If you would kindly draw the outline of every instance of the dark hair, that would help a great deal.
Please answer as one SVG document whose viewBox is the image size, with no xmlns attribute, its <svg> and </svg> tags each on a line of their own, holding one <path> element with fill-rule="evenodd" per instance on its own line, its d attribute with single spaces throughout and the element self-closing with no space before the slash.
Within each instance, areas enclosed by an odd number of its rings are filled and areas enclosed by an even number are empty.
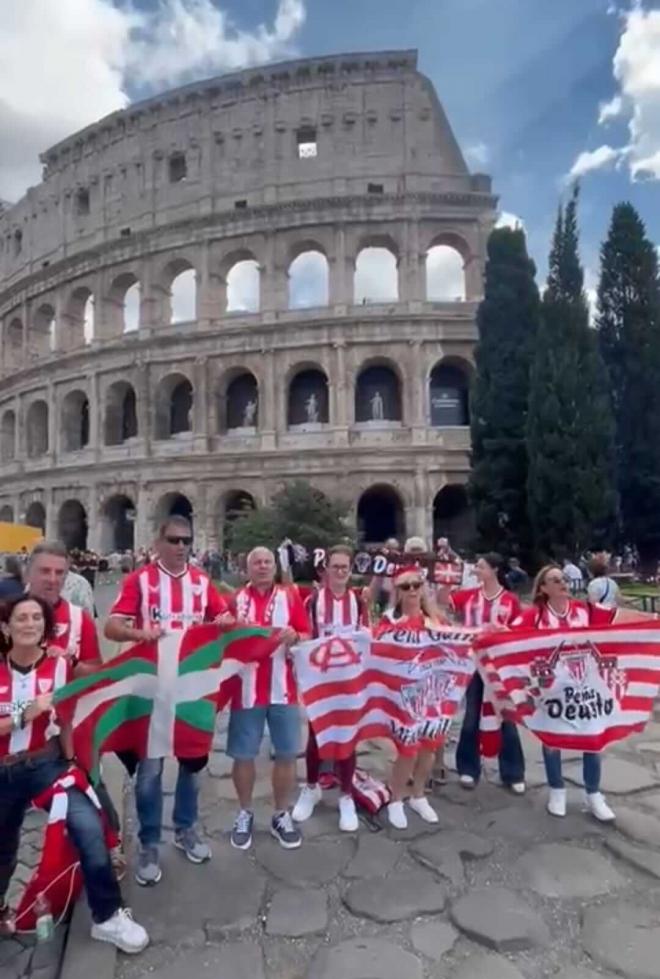
<svg viewBox="0 0 660 979">
<path fill-rule="evenodd" d="M 20 605 L 30 601 L 35 603 L 41 608 L 44 619 L 44 630 L 42 642 L 46 643 L 54 636 L 54 614 L 51 606 L 43 600 L 28 593 L 24 593 L 18 597 L 0 605 L 0 623 L 7 625 L 15 609 Z M 0 633 L 0 653 L 5 655 L 10 651 L 12 644 L 10 636 L 3 629 Z"/>
<path fill-rule="evenodd" d="M 30 553 L 28 565 L 32 564 L 33 560 L 37 557 L 42 554 L 64 558 L 68 560 L 69 554 L 66 547 L 62 542 L 55 540 L 45 540 L 37 543 Z"/>
<path fill-rule="evenodd" d="M 172 514 L 162 521 L 159 527 L 159 538 L 164 538 L 169 527 L 173 526 L 177 526 L 187 531 L 188 535 L 192 536 L 192 525 L 189 519 L 182 515 L 176 514 Z"/>
<path fill-rule="evenodd" d="M 342 544 L 338 544 L 333 546 L 327 551 L 326 558 L 327 563 L 331 557 L 335 555 L 342 555 L 347 557 L 352 560 L 353 556 L 353 551 L 350 546 Z"/>
<path fill-rule="evenodd" d="M 592 557 L 589 563 L 589 569 L 593 577 L 607 576 L 609 568 L 608 561 L 603 557 Z"/>
<path fill-rule="evenodd" d="M 495 573 L 499 582 L 503 587 L 505 584 L 504 576 L 505 574 L 505 563 L 504 558 L 498 553 L 493 551 L 482 554 L 478 556 L 487 563 Z"/>
</svg>

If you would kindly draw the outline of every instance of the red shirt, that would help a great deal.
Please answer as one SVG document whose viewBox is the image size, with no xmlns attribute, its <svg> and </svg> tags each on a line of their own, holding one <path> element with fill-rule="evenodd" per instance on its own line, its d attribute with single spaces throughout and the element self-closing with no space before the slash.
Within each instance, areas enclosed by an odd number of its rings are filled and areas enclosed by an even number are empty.
<svg viewBox="0 0 660 979">
<path fill-rule="evenodd" d="M 297 704 L 297 688 L 293 669 L 285 648 L 281 647 L 267 660 L 249 665 L 242 670 L 240 675 L 230 681 L 232 709 L 268 706 L 274 704 Z M 254 625 L 278 628 L 291 627 L 300 634 L 310 634 L 310 624 L 302 601 L 296 588 L 276 585 L 263 594 L 249 584 L 232 595 L 232 610 L 239 619 Z"/>
<path fill-rule="evenodd" d="M 609 625 L 614 621 L 617 610 L 569 598 L 566 614 L 559 616 L 547 602 L 523 610 L 518 618 L 511 623 L 514 628 L 529 629 L 549 629 L 574 628 Z"/>
<path fill-rule="evenodd" d="M 477 627 L 488 624 L 507 626 L 522 613 L 518 597 L 511 592 L 501 588 L 497 595 L 490 599 L 486 598 L 481 587 L 474 588 L 459 589 L 450 593 L 450 603 L 452 608 L 461 615 L 463 625 L 470 627 Z"/>
<path fill-rule="evenodd" d="M 54 617 L 54 634 L 48 644 L 61 650 L 75 662 L 88 663 L 101 662 L 101 655 L 95 623 L 89 613 L 64 599 L 60 599 L 53 609 Z"/>
<path fill-rule="evenodd" d="M 24 672 L 12 667 L 9 657 L 0 656 L 0 717 L 10 717 L 16 708 L 22 709 L 35 700 L 39 694 L 50 693 L 66 684 L 72 677 L 72 666 L 67 658 L 44 655 L 30 671 Z M 55 721 L 54 710 L 41 715 L 23 727 L 0 737 L 0 758 L 23 751 L 34 751 L 45 746 L 48 741 L 59 734 L 59 728 Z"/>
<path fill-rule="evenodd" d="M 366 612 L 361 598 L 355 590 L 348 588 L 342 597 L 337 598 L 329 588 L 323 587 L 310 595 L 305 605 L 310 621 L 313 637 L 328 636 L 352 632 L 368 624 Z"/>
<path fill-rule="evenodd" d="M 150 625 L 161 624 L 166 630 L 186 629 L 193 625 L 212 621 L 219 615 L 228 610 L 227 603 L 212 584 L 207 574 L 190 564 L 180 575 L 173 575 L 158 563 L 150 563 L 142 568 L 128 574 L 123 581 L 119 595 L 111 609 L 110 614 L 133 619 L 136 628 L 141 629 Z"/>
</svg>

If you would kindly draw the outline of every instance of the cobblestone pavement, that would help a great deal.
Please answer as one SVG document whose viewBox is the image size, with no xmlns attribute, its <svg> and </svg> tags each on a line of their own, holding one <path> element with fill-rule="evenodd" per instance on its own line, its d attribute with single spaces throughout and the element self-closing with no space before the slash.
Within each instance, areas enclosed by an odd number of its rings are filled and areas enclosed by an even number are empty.
<svg viewBox="0 0 660 979">
<path fill-rule="evenodd" d="M 568 817 L 554 820 L 548 813 L 539 744 L 525 736 L 529 791 L 523 798 L 511 796 L 490 773 L 472 793 L 460 788 L 453 775 L 432 799 L 441 819 L 438 827 L 429 827 L 410 812 L 407 832 L 362 824 L 357 835 L 338 833 L 335 793 L 327 793 L 312 819 L 303 826 L 305 841 L 298 851 L 283 851 L 267 832 L 270 815 L 268 757 L 260 759 L 255 804 L 258 831 L 251 851 L 233 852 L 227 839 L 235 808 L 229 758 L 217 749 L 202 782 L 202 823 L 214 846 L 213 860 L 204 866 L 191 866 L 171 845 L 172 829 L 166 818 L 162 883 L 151 890 L 128 885 L 136 917 L 150 929 L 153 945 L 137 959 L 118 958 L 116 979 L 198 979 L 483 979 L 540 979 L 548 976 L 575 979 L 620 975 L 633 979 L 657 979 L 660 974 L 660 723 L 656 721 L 640 736 L 607 753 L 603 787 L 618 815 L 616 828 L 600 825 L 581 811 L 580 762 L 577 753 L 565 753 L 565 774 L 570 781 Z M 367 745 L 361 763 L 376 774 L 388 772 L 388 745 Z M 174 772 L 169 766 L 165 777 L 170 811 Z"/>
</svg>

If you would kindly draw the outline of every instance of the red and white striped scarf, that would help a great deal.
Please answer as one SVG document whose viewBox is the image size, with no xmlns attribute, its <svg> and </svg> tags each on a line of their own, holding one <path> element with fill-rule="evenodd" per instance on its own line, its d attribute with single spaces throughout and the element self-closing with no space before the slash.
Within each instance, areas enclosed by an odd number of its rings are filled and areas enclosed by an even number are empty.
<svg viewBox="0 0 660 979">
<path fill-rule="evenodd" d="M 261 621 L 257 621 L 256 608 L 251 589 L 247 587 L 240 589 L 235 596 L 237 619 L 267 627 L 271 626 L 283 628 L 288 625 L 290 616 L 288 591 L 286 587 L 275 585 L 272 590 L 270 597 Z"/>
</svg>

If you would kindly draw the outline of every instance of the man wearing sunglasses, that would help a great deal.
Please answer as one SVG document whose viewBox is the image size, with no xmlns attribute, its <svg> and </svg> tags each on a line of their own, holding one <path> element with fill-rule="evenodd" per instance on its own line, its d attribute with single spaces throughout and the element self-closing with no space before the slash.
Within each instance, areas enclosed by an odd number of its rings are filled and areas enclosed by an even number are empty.
<svg viewBox="0 0 660 979">
<path fill-rule="evenodd" d="M 235 621 L 225 601 L 216 590 L 204 571 L 188 563 L 193 540 L 191 523 L 183 516 L 172 515 L 161 525 L 155 546 L 156 560 L 126 576 L 105 627 L 105 637 L 121 643 L 157 642 L 166 632 L 185 629 L 208 621 L 230 626 Z M 140 844 L 135 878 L 141 886 L 157 885 L 162 876 L 159 860 L 163 806 L 162 783 L 163 759 L 147 758 L 138 763 L 135 789 Z M 211 858 L 210 846 L 199 837 L 196 827 L 198 812 L 198 793 L 197 774 L 206 764 L 207 758 L 180 760 L 175 795 L 173 817 L 175 832 L 174 844 L 196 865 Z"/>
</svg>

